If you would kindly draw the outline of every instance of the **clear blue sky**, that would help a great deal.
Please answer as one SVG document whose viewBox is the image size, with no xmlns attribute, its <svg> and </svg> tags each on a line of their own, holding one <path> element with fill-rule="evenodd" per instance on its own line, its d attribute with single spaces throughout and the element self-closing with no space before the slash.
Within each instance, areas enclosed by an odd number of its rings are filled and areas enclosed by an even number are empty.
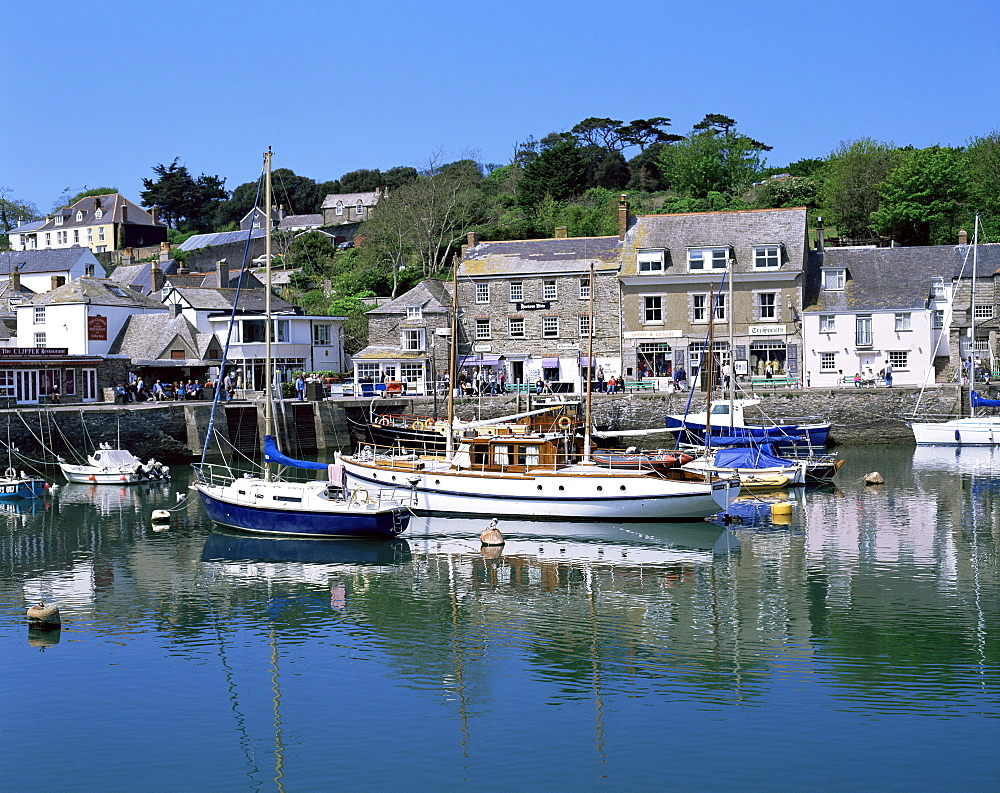
<svg viewBox="0 0 1000 793">
<path fill-rule="evenodd" d="M 587 116 L 633 119 L 668 116 L 676 134 L 686 134 L 707 112 L 736 118 L 741 131 L 772 146 L 769 165 L 826 155 L 842 141 L 868 136 L 902 145 L 958 145 L 1000 127 L 999 0 L 878 0 L 817 3 L 731 0 L 606 2 L 442 0 L 435 2 L 350 2 L 229 0 L 75 3 L 38 1 L 6 4 L 0 63 L 8 90 L 0 130 L 0 186 L 46 213 L 63 190 L 113 186 L 135 201 L 153 166 L 178 158 L 193 173 L 224 176 L 228 189 L 256 178 L 264 148 L 274 147 L 274 164 L 323 182 L 355 169 L 423 164 L 437 150 L 447 161 L 471 155 L 484 162 L 507 163 L 514 142 L 569 128 Z"/>
</svg>

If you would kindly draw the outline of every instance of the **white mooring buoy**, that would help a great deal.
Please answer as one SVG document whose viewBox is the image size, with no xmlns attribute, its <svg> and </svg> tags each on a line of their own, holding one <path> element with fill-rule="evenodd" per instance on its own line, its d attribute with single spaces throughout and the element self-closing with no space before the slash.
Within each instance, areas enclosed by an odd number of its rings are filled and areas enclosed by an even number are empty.
<svg viewBox="0 0 1000 793">
<path fill-rule="evenodd" d="M 44 631 L 57 629 L 61 627 L 61 619 L 58 607 L 53 604 L 48 604 L 40 602 L 35 605 L 28 608 L 27 612 L 28 626 L 30 630 L 40 630 Z"/>
</svg>

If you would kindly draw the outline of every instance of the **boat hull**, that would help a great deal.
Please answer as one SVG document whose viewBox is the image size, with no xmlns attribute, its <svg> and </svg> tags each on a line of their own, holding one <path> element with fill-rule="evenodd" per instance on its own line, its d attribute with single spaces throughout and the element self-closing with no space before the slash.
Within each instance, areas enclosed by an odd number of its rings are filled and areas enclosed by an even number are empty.
<svg viewBox="0 0 1000 793">
<path fill-rule="evenodd" d="M 324 505 L 313 505 L 314 498 L 304 497 L 297 507 L 293 502 L 282 502 L 289 505 L 272 507 L 247 503 L 247 499 L 239 497 L 237 485 L 224 486 L 198 483 L 195 488 L 209 517 L 218 524 L 244 531 L 275 536 L 313 537 L 376 538 L 394 538 L 406 529 L 410 516 L 409 509 L 403 506 L 363 508 L 350 508 L 343 502 L 332 501 Z"/>
<path fill-rule="evenodd" d="M 915 422 L 909 424 L 918 445 L 983 446 L 991 446 L 1000 444 L 1000 417 L 958 419 L 942 422 Z"/>
<path fill-rule="evenodd" d="M 770 427 L 733 427 L 712 425 L 711 436 L 713 440 L 737 438 L 745 439 L 749 442 L 768 442 L 780 449 L 806 445 L 818 448 L 822 448 L 826 446 L 831 425 L 825 424 L 793 425 Z M 705 443 L 706 425 L 667 415 L 665 423 L 667 429 L 680 430 L 687 438 L 678 437 L 679 441 L 701 445 Z M 784 433 L 790 437 L 785 439 Z"/>
<path fill-rule="evenodd" d="M 48 484 L 43 480 L 37 479 L 0 479 L 0 501 L 7 501 L 42 497 L 49 488 Z"/>
<path fill-rule="evenodd" d="M 592 473 L 581 476 L 566 476 L 557 472 L 507 476 L 477 475 L 449 470 L 407 470 L 384 467 L 343 457 L 341 461 L 350 479 L 364 486 L 410 488 L 414 495 L 414 511 L 426 514 L 452 514 L 558 520 L 626 521 L 685 520 L 704 518 L 719 512 L 723 504 L 709 485 L 634 474 Z"/>
</svg>

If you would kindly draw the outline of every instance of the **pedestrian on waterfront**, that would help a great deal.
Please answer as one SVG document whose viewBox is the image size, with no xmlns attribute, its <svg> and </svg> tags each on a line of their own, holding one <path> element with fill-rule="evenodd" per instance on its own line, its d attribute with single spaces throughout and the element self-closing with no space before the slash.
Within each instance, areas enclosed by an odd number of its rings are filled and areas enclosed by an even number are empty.
<svg viewBox="0 0 1000 793">
<path fill-rule="evenodd" d="M 139 376 L 135 383 L 136 400 L 140 402 L 146 400 L 145 387 L 145 383 L 143 377 Z"/>
<path fill-rule="evenodd" d="M 491 396 L 497 396 L 497 380 L 496 375 L 494 371 L 490 370 L 488 377 L 489 388 Z"/>
<path fill-rule="evenodd" d="M 222 397 L 223 401 L 227 401 L 233 399 L 233 379 L 231 374 L 226 373 L 223 378 L 223 392 Z"/>
<path fill-rule="evenodd" d="M 298 401 L 305 401 L 305 389 L 306 385 L 305 381 L 300 373 L 295 381 L 295 387 L 297 394 Z"/>
<path fill-rule="evenodd" d="M 893 369 L 892 364 L 888 362 L 884 370 L 884 377 L 887 387 L 892 387 Z"/>
<path fill-rule="evenodd" d="M 805 384 L 806 388 L 809 388 L 811 383 L 811 372 L 807 370 L 805 377 Z"/>
<path fill-rule="evenodd" d="M 598 369 L 596 378 L 597 380 L 597 392 L 604 392 L 605 388 L 605 376 L 603 366 L 599 366 Z"/>
<path fill-rule="evenodd" d="M 175 401 L 181 401 L 184 397 L 184 387 L 182 382 L 178 381 L 173 381 L 173 397 Z"/>
<path fill-rule="evenodd" d="M 153 387 L 153 399 L 157 402 L 166 400 L 167 398 L 163 385 L 160 380 L 156 380 Z"/>
<path fill-rule="evenodd" d="M 730 388 L 732 377 L 732 369 L 730 364 L 726 364 L 723 368 L 723 386 L 725 391 L 728 392 Z"/>
<path fill-rule="evenodd" d="M 855 387 L 860 388 L 861 388 L 861 376 L 860 372 L 859 372 L 855 374 L 854 379 Z"/>
<path fill-rule="evenodd" d="M 769 361 L 766 366 L 764 375 L 767 380 L 772 379 L 774 372 L 772 364 Z"/>
<path fill-rule="evenodd" d="M 675 371 L 673 376 L 674 382 L 678 389 L 682 391 L 687 391 L 687 374 L 682 364 Z"/>
<path fill-rule="evenodd" d="M 52 404 L 60 404 L 60 387 L 57 382 L 53 382 L 50 387 L 50 399 Z"/>
<path fill-rule="evenodd" d="M 201 399 L 203 396 L 204 390 L 199 380 L 196 379 L 194 382 L 194 399 Z"/>
<path fill-rule="evenodd" d="M 498 376 L 498 381 L 499 393 L 502 395 L 506 393 L 506 381 L 507 377 L 505 368 L 501 370 Z"/>
</svg>

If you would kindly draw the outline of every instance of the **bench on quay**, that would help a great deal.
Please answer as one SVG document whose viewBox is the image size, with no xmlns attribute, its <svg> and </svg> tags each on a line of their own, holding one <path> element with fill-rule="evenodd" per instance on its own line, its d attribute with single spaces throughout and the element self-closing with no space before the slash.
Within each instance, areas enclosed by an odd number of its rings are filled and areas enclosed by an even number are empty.
<svg viewBox="0 0 1000 793">
<path fill-rule="evenodd" d="M 640 391 L 649 391 L 651 392 L 656 390 L 656 384 L 651 381 L 625 381 L 624 384 L 625 389 L 631 392 Z"/>
<path fill-rule="evenodd" d="M 874 378 L 863 378 L 860 381 L 860 387 L 870 388 L 875 387 L 885 387 L 887 384 L 884 378 L 880 377 Z M 851 387 L 855 386 L 855 380 L 853 376 L 846 376 L 838 379 L 838 385 L 842 387 Z"/>
<path fill-rule="evenodd" d="M 535 389 L 533 384 L 519 383 L 510 384 L 510 383 L 505 386 L 505 392 L 513 394 L 523 394 L 534 393 Z"/>
<path fill-rule="evenodd" d="M 761 388 L 770 388 L 774 389 L 781 388 L 789 388 L 797 385 L 797 378 L 789 376 L 775 376 L 768 378 L 765 376 L 751 376 L 750 381 L 751 389 L 755 390 Z"/>
</svg>

